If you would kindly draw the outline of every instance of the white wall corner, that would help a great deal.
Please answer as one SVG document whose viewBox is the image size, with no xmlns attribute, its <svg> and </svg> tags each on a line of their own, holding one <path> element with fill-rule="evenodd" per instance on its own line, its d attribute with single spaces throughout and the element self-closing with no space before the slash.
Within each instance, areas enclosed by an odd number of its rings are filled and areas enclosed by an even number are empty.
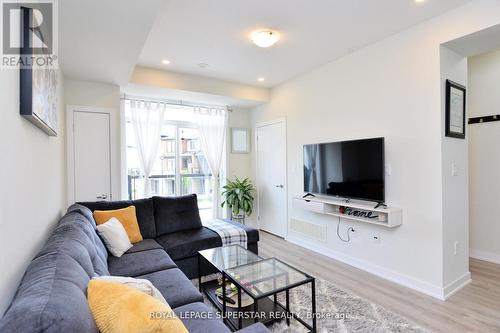
<svg viewBox="0 0 500 333">
<path fill-rule="evenodd" d="M 461 276 L 447 285 L 443 288 L 443 293 L 441 299 L 446 300 L 451 296 L 471 282 L 471 274 L 470 272 L 466 272 Z"/>
</svg>

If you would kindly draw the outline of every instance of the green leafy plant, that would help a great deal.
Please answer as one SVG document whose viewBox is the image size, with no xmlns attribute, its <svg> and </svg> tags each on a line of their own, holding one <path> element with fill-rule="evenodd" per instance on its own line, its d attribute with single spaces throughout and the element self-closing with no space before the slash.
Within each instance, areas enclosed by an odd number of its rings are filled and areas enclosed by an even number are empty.
<svg viewBox="0 0 500 333">
<path fill-rule="evenodd" d="M 254 187 L 250 180 L 247 178 L 242 181 L 237 178 L 233 181 L 228 180 L 227 184 L 223 187 L 224 191 L 221 193 L 223 200 L 221 206 L 223 208 L 226 204 L 231 210 L 233 215 L 239 215 L 242 210 L 246 215 L 250 215 L 253 210 L 253 203 L 254 199 L 253 195 L 255 191 Z"/>
</svg>

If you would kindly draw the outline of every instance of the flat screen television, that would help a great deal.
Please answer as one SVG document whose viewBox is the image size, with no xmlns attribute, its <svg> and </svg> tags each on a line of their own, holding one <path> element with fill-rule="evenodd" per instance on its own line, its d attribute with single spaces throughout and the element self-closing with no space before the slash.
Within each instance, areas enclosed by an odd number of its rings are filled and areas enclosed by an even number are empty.
<svg viewBox="0 0 500 333">
<path fill-rule="evenodd" d="M 304 145 L 303 152 L 304 186 L 304 191 L 309 193 L 380 202 L 385 202 L 384 177 L 384 138 L 374 138 L 370 139 Z"/>
</svg>

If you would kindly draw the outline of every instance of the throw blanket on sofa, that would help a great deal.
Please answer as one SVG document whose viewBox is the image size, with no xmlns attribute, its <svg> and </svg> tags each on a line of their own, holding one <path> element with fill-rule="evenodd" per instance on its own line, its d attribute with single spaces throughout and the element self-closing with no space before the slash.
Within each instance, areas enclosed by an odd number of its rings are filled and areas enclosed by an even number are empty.
<svg viewBox="0 0 500 333">
<path fill-rule="evenodd" d="M 213 219 L 208 221 L 203 222 L 203 225 L 217 233 L 220 237 L 222 241 L 222 246 L 227 246 L 236 244 L 241 246 L 247 249 L 247 235 L 244 229 L 222 220 L 218 219 Z"/>
</svg>

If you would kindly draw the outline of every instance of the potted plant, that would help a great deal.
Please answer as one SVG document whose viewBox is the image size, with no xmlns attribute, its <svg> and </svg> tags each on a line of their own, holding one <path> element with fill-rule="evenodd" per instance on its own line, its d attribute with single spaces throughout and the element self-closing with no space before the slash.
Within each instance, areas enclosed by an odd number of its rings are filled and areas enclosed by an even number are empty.
<svg viewBox="0 0 500 333">
<path fill-rule="evenodd" d="M 231 210 L 233 220 L 240 220 L 243 224 L 245 217 L 245 213 L 248 217 L 248 215 L 252 214 L 254 197 L 253 196 L 255 190 L 251 181 L 247 178 L 242 181 L 237 178 L 233 181 L 228 180 L 227 184 L 222 188 L 225 190 L 221 193 L 223 200 L 221 206 L 223 208 L 226 204 Z"/>
</svg>

